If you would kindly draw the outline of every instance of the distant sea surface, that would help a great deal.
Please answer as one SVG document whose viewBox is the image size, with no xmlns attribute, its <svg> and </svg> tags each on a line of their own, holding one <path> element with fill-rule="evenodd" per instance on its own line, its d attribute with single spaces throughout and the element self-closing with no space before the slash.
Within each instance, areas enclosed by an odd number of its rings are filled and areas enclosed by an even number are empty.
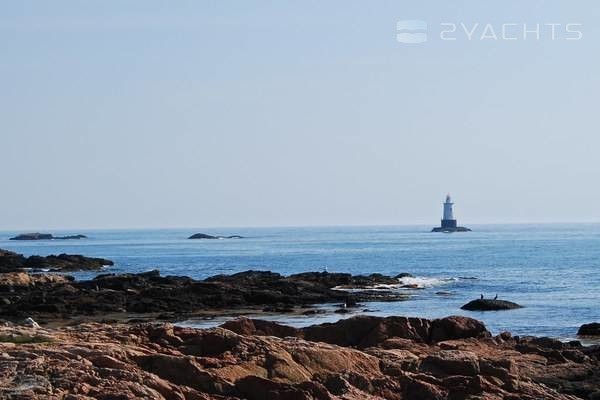
<svg viewBox="0 0 600 400">
<path fill-rule="evenodd" d="M 260 228 L 62 231 L 51 231 L 54 235 L 82 233 L 90 237 L 82 240 L 28 241 L 8 241 L 9 236 L 24 232 L 0 232 L 0 247 L 28 255 L 41 254 L 73 253 L 112 259 L 117 264 L 102 272 L 138 272 L 159 269 L 163 275 L 185 275 L 199 279 L 218 274 L 229 274 L 250 269 L 274 271 L 286 275 L 307 271 L 347 272 L 354 274 L 380 273 L 390 275 L 406 272 L 413 274 L 416 278 L 405 282 L 420 285 L 420 290 L 394 289 L 411 294 L 412 300 L 390 303 L 371 303 L 364 306 L 374 315 L 400 315 L 432 318 L 450 315 L 466 315 L 483 321 L 494 334 L 507 330 L 518 335 L 552 336 L 564 339 L 573 338 L 581 324 L 600 320 L 600 224 L 553 224 L 549 225 L 502 225 L 472 226 L 474 232 L 446 234 L 430 232 L 427 226 Z M 495 296 L 522 304 L 524 309 L 490 312 L 472 312 L 460 310 L 460 306 L 482 294 L 489 299 Z M 275 316 L 275 320 L 296 325 L 324 322 L 341 318 L 339 314 L 328 314 L 323 316 L 299 317 Z M 201 240 L 187 240 L 188 235 L 199 232 L 217 235 L 243 235 L 245 239 Z M 74 273 L 77 279 L 92 278 L 96 273 Z"/>
</svg>

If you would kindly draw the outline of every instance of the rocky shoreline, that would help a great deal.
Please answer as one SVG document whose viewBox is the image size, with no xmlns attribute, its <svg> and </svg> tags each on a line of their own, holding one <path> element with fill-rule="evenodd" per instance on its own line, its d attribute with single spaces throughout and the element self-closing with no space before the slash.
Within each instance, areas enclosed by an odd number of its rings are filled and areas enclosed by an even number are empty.
<svg viewBox="0 0 600 400">
<path fill-rule="evenodd" d="M 113 261 L 101 258 L 95 258 L 78 255 L 63 254 L 44 256 L 35 256 L 25 257 L 24 255 L 6 250 L 0 249 L 0 273 L 33 271 L 62 272 L 85 271 L 96 271 L 100 270 L 105 266 L 110 266 L 114 265 Z"/>
<path fill-rule="evenodd" d="M 78 281 L 64 274 L 30 273 L 31 268 L 63 270 L 100 267 L 110 261 L 71 255 L 28 257 L 0 250 L 0 399 L 112 400 L 129 399 L 182 400 L 292 400 L 377 399 L 410 400 L 500 399 L 519 400 L 549 399 L 553 400 L 600 399 L 600 346 L 585 347 L 576 341 L 565 343 L 550 338 L 514 337 L 506 331 L 494 337 L 481 322 L 470 318 L 455 316 L 432 320 L 422 318 L 355 316 L 332 323 L 296 328 L 258 319 L 238 318 L 211 329 L 183 328 L 169 323 L 198 316 L 233 315 L 264 312 L 314 314 L 316 304 L 336 304 L 338 312 L 361 311 L 364 303 L 375 301 L 403 301 L 410 298 L 409 290 L 401 293 L 391 288 L 412 289 L 401 281 L 410 274 L 357 276 L 343 273 L 309 272 L 286 276 L 267 271 L 250 271 L 198 280 L 180 276 L 161 276 L 159 270 L 136 274 L 102 274 L 90 280 Z M 464 307 L 485 310 L 520 307 L 504 300 L 477 299 Z M 600 325 L 595 322 L 581 327 L 581 335 L 598 335 Z"/>
<path fill-rule="evenodd" d="M 0 330 L 0 399 L 66 399 L 71 400 L 110 399 L 199 400 L 219 399 L 280 400 L 387 399 L 398 400 L 495 399 L 526 400 L 543 399 L 556 400 L 597 399 L 600 394 L 600 347 L 583 347 L 577 342 L 563 343 L 549 338 L 513 337 L 507 332 L 493 337 L 481 322 L 465 317 L 450 317 L 434 320 L 398 317 L 379 318 L 361 316 L 330 324 L 317 325 L 299 329 L 259 320 L 239 319 L 213 329 L 182 328 L 168 324 L 89 324 L 53 329 L 5 324 Z"/>
<path fill-rule="evenodd" d="M 118 315 L 136 314 L 136 318 L 147 316 L 152 319 L 158 317 L 169 320 L 176 320 L 192 316 L 196 313 L 216 312 L 253 309 L 275 312 L 291 312 L 317 304 L 329 303 L 338 304 L 341 309 L 349 309 L 370 301 L 405 301 L 411 296 L 389 290 L 372 290 L 368 288 L 380 284 L 398 283 L 397 279 L 377 274 L 358 276 L 343 273 L 311 272 L 286 276 L 266 271 L 248 271 L 231 275 L 220 275 L 201 280 L 178 276 L 161 276 L 158 270 L 136 274 L 102 274 L 91 280 L 76 281 L 69 277 L 28 274 L 21 272 L 0 274 L 0 318 L 17 321 L 27 317 L 44 320 L 57 320 L 82 319 L 110 314 L 118 320 Z M 351 290 L 337 290 L 336 287 L 343 287 Z"/>
</svg>

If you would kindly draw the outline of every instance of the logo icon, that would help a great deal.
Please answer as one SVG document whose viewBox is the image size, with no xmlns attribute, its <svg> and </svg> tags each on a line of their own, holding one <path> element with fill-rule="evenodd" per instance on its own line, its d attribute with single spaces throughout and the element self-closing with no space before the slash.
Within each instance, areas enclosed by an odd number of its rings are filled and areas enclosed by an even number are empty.
<svg viewBox="0 0 600 400">
<path fill-rule="evenodd" d="M 397 41 L 401 43 L 422 43 L 427 41 L 427 28 L 428 30 L 427 22 L 423 20 L 402 20 L 397 22 Z"/>
</svg>

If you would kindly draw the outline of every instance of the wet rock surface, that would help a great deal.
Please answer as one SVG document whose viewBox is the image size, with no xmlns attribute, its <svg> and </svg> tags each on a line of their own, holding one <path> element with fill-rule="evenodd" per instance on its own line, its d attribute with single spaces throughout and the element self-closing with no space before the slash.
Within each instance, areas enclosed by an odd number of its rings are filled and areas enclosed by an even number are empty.
<svg viewBox="0 0 600 400">
<path fill-rule="evenodd" d="M 203 280 L 195 280 L 187 277 L 161 276 L 158 270 L 137 274 L 104 274 L 87 281 L 41 282 L 35 285 L 14 285 L 0 279 L 0 318 L 14 319 L 26 316 L 67 319 L 76 316 L 101 315 L 107 313 L 131 313 L 140 314 L 165 312 L 180 316 L 200 311 L 213 310 L 231 310 L 258 307 L 277 312 L 288 312 L 305 305 L 324 303 L 342 303 L 349 307 L 368 301 L 399 301 L 408 299 L 407 295 L 389 291 L 356 290 L 351 292 L 333 289 L 341 285 L 363 288 L 369 284 L 375 285 L 394 279 L 382 275 L 354 276 L 349 274 L 307 273 L 288 276 L 262 271 L 248 271 L 231 275 L 219 275 Z"/>
<path fill-rule="evenodd" d="M 522 306 L 516 303 L 504 300 L 490 299 L 476 299 L 462 306 L 461 309 L 472 311 L 483 311 L 506 310 L 522 308 Z"/>
<path fill-rule="evenodd" d="M 369 319 L 368 327 L 350 333 L 347 329 L 362 327 L 367 321 L 358 318 L 354 321 L 296 329 L 264 321 L 250 320 L 235 321 L 227 326 L 203 330 L 178 327 L 168 324 L 121 325 L 85 324 L 56 330 L 12 325 L 0 327 L 0 399 L 169 399 L 185 400 L 212 399 L 329 400 L 338 399 L 449 400 L 453 399 L 526 400 L 542 399 L 557 400 L 593 399 L 600 395 L 599 349 L 572 343 L 567 344 L 546 338 L 515 338 L 507 334 L 491 337 L 485 329 L 470 330 L 481 325 L 463 317 L 452 317 L 449 323 L 456 330 L 442 341 L 432 340 L 433 326 L 446 324 L 424 319 L 391 317 Z M 347 332 L 352 337 L 344 338 L 340 332 Z"/>
<path fill-rule="evenodd" d="M 113 261 L 107 259 L 87 257 L 80 255 L 72 255 L 66 254 L 43 256 L 32 256 L 28 257 L 9 251 L 0 249 L 0 273 L 24 271 L 25 270 L 59 272 L 67 272 L 89 270 L 93 271 L 102 269 L 102 267 L 114 265 Z"/>
</svg>

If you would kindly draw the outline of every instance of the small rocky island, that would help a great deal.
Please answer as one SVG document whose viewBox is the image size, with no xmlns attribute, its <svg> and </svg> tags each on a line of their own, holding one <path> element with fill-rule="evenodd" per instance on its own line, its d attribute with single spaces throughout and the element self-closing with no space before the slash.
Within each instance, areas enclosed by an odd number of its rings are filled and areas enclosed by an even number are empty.
<svg viewBox="0 0 600 400">
<path fill-rule="evenodd" d="M 31 233 L 21 234 L 14 237 L 10 238 L 10 240 L 64 240 L 83 239 L 88 237 L 81 234 L 62 236 L 54 236 L 53 234 L 34 232 L 36 233 Z"/>
<path fill-rule="evenodd" d="M 244 237 L 238 235 L 222 236 L 217 236 L 201 233 L 197 233 L 191 236 L 187 239 L 207 239 L 211 240 L 218 239 L 240 239 Z"/>
<path fill-rule="evenodd" d="M 457 221 L 454 216 L 453 211 L 453 206 L 454 204 L 451 199 L 450 194 L 448 194 L 444 203 L 443 204 L 443 215 L 440 227 L 434 227 L 430 232 L 441 232 L 445 233 L 462 232 L 468 232 L 472 230 L 465 227 L 457 226 Z"/>
</svg>

